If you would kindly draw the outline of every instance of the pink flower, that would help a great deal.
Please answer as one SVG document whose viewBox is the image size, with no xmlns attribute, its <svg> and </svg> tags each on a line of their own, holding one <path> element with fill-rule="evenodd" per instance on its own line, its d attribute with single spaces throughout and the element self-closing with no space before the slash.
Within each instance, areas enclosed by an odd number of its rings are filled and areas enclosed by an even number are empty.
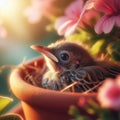
<svg viewBox="0 0 120 120">
<path fill-rule="evenodd" d="M 97 95 L 98 100 L 100 103 L 102 107 L 107 108 L 113 109 L 116 110 L 120 110 L 120 76 L 119 76 L 115 79 L 110 79 L 108 78 L 105 82 L 100 88 L 98 91 L 98 97 Z"/>
<path fill-rule="evenodd" d="M 5 38 L 7 34 L 7 32 L 5 28 L 3 27 L 2 22 L 1 20 L 0 22 L 0 36 L 1 38 Z"/>
<path fill-rule="evenodd" d="M 55 25 L 55 29 L 56 29 L 59 35 L 63 35 L 67 36 L 71 34 L 75 31 L 76 27 L 79 27 L 86 30 L 86 25 L 90 27 L 93 27 L 94 26 L 92 22 L 94 21 L 94 22 L 98 19 L 99 15 L 97 11 L 96 13 L 96 11 L 92 9 L 93 7 L 94 0 L 91 0 L 84 4 L 83 0 L 76 0 L 70 4 L 66 9 L 65 14 L 65 16 L 60 17 L 57 21 Z"/>
<path fill-rule="evenodd" d="M 52 4 L 54 0 L 32 0 L 32 5 L 27 8 L 24 13 L 26 17 L 27 17 L 29 22 L 31 23 L 35 23 L 39 22 L 42 16 L 44 15 L 48 17 L 49 17 L 50 13 L 53 11 L 53 7 Z"/>
<path fill-rule="evenodd" d="M 87 27 L 86 26 L 93 28 L 94 28 L 96 22 L 99 18 L 100 16 L 98 12 L 93 9 L 91 9 L 87 11 L 81 16 L 79 17 L 81 17 L 80 20 L 79 27 L 85 30 L 87 30 Z"/>
<path fill-rule="evenodd" d="M 120 1 L 118 0 L 96 0 L 94 4 L 94 8 L 99 11 L 104 13 L 104 15 L 98 22 L 95 27 L 95 29 L 96 33 L 101 34 L 102 32 L 107 33 L 111 32 L 114 26 L 120 27 Z"/>
<path fill-rule="evenodd" d="M 89 100 L 84 97 L 81 97 L 78 102 L 78 105 L 81 107 L 85 107 L 88 103 L 88 101 L 86 100 Z"/>
<path fill-rule="evenodd" d="M 64 33 L 66 37 L 67 36 L 74 32 L 79 23 L 79 19 L 83 6 L 83 1 L 81 0 L 76 0 L 70 4 L 67 8 L 65 12 L 65 16 L 60 17 L 57 21 L 55 25 L 55 29 L 56 29 L 59 35 L 64 35 Z"/>
</svg>

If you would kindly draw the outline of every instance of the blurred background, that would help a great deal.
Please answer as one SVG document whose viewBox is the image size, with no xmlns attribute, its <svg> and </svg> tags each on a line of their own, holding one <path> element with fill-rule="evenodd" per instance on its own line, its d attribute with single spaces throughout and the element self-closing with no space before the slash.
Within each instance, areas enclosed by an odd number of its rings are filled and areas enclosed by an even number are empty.
<svg viewBox="0 0 120 120">
<path fill-rule="evenodd" d="M 36 52 L 31 49 L 30 46 L 34 44 L 48 45 L 48 44 L 53 42 L 60 38 L 59 37 L 54 30 L 52 32 L 46 29 L 46 27 L 49 23 L 50 21 L 45 17 L 37 16 L 36 13 L 37 11 L 33 13 L 31 13 L 31 9 L 34 11 L 31 5 L 33 4 L 31 0 L 0 0 L 0 65 L 1 67 L 5 65 L 8 66 L 16 65 L 20 64 L 23 60 L 24 59 L 28 60 L 40 55 Z M 9 88 L 8 80 L 10 71 L 9 67 L 8 69 L 1 70 L 0 77 L 0 95 L 7 96 L 14 98 L 14 100 L 13 104 L 16 104 L 18 101 L 11 92 Z"/>
</svg>

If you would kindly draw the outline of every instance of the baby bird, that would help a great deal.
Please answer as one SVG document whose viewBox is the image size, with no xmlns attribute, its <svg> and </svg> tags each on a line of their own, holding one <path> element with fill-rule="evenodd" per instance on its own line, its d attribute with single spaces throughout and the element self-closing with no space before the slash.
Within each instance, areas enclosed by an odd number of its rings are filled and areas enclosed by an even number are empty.
<svg viewBox="0 0 120 120">
<path fill-rule="evenodd" d="M 65 88 L 65 87 L 74 83 L 76 83 L 74 86 L 74 91 L 77 92 L 83 92 L 95 87 L 95 86 L 99 85 L 99 83 L 103 81 L 107 78 L 114 78 L 118 75 L 120 74 L 120 65 L 107 61 L 100 61 L 93 59 L 91 55 L 81 46 L 73 42 L 69 42 L 62 40 L 48 46 L 48 47 L 36 45 L 37 46 L 31 46 L 31 48 L 43 54 L 43 55 L 45 59 L 46 66 L 46 70 L 43 75 L 41 81 L 41 85 L 43 88 L 55 90 L 61 90 Z M 72 91 L 72 88 L 70 88 L 66 91 Z M 95 91 L 98 89 L 96 88 L 92 90 Z"/>
</svg>

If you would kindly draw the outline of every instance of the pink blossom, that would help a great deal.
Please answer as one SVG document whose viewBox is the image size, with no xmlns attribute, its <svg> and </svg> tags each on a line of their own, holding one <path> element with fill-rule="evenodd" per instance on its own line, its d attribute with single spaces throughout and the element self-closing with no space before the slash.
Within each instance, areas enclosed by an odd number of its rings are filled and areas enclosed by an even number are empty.
<svg viewBox="0 0 120 120">
<path fill-rule="evenodd" d="M 114 26 L 120 27 L 120 1 L 118 0 L 96 0 L 94 4 L 94 8 L 99 11 L 104 13 L 104 15 L 98 22 L 95 27 L 95 29 L 96 33 L 101 34 L 102 32 L 107 33 L 111 32 Z"/>
<path fill-rule="evenodd" d="M 27 17 L 29 22 L 31 23 L 35 23 L 39 22 L 42 16 L 44 15 L 48 17 L 49 17 L 50 13 L 53 11 L 53 7 L 52 4 L 54 0 L 32 0 L 32 2 L 31 6 L 30 6 L 26 9 L 24 13 L 26 17 Z"/>
<path fill-rule="evenodd" d="M 7 32 L 5 28 L 3 27 L 2 22 L 1 20 L 0 22 L 0 36 L 1 38 L 5 38 L 7 34 Z"/>
<path fill-rule="evenodd" d="M 85 107 L 88 103 L 88 101 L 86 100 L 89 100 L 84 97 L 80 97 L 79 102 L 78 100 L 78 105 L 81 107 Z"/>
<path fill-rule="evenodd" d="M 66 15 L 59 18 L 58 19 L 55 25 L 55 29 L 56 29 L 59 35 L 63 35 L 67 36 L 73 33 L 76 29 L 76 27 L 79 27 L 86 30 L 85 26 L 88 25 L 86 26 L 92 27 L 94 26 L 92 22 L 94 21 L 94 22 L 98 19 L 99 15 L 97 11 L 96 13 L 96 11 L 92 9 L 93 7 L 94 0 L 91 0 L 84 4 L 83 0 L 76 0 L 70 4 L 66 9 L 65 14 Z"/>
<path fill-rule="evenodd" d="M 87 30 L 86 26 L 88 26 L 92 28 L 94 28 L 96 22 L 99 18 L 100 16 L 98 12 L 93 9 L 86 11 L 80 19 L 79 27 L 85 30 Z"/>
<path fill-rule="evenodd" d="M 67 36 L 74 32 L 79 23 L 79 19 L 83 6 L 83 1 L 81 0 L 76 0 L 70 4 L 66 9 L 65 14 L 65 16 L 60 17 L 57 21 L 55 25 L 55 29 L 56 29 L 59 35 L 64 35 L 64 33 L 66 37 Z"/>
<path fill-rule="evenodd" d="M 120 77 L 119 75 L 116 79 L 112 79 L 108 78 L 103 85 L 99 88 L 98 93 L 98 98 L 97 96 L 99 103 L 100 101 L 101 106 L 105 108 L 108 108 L 116 110 L 120 110 Z"/>
</svg>

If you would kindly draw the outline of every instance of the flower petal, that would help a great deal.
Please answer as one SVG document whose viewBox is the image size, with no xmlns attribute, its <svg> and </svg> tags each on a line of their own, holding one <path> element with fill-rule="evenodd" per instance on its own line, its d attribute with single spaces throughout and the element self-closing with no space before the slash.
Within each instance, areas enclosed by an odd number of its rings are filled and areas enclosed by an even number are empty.
<svg viewBox="0 0 120 120">
<path fill-rule="evenodd" d="M 119 14 L 116 18 L 116 26 L 120 27 L 120 16 Z"/>
<path fill-rule="evenodd" d="M 28 19 L 29 22 L 33 24 L 39 22 L 42 16 L 42 15 L 39 11 L 39 9 L 34 6 L 30 7 L 28 7 L 24 12 L 24 14 Z"/>
<path fill-rule="evenodd" d="M 119 9 L 120 7 L 120 1 L 119 0 L 115 0 L 118 7 Z"/>
<path fill-rule="evenodd" d="M 113 28 L 115 24 L 115 19 L 117 19 L 113 16 L 114 17 L 110 17 L 104 21 L 103 26 L 103 31 L 104 33 L 108 33 L 112 31 L 112 27 Z"/>
<path fill-rule="evenodd" d="M 74 22 L 67 17 L 62 17 L 58 19 L 55 25 L 55 28 L 57 31 L 59 35 L 63 35 L 70 30 L 69 29 L 71 29 L 70 27 L 73 26 L 73 24 L 75 24 L 75 21 Z M 68 29 L 68 28 L 70 28 Z M 71 33 L 71 32 L 70 32 Z"/>
<path fill-rule="evenodd" d="M 79 20 L 80 21 L 87 10 L 92 9 L 94 6 L 95 0 L 88 0 L 85 4 L 82 10 L 80 15 Z"/>
<path fill-rule="evenodd" d="M 104 21 L 108 18 L 107 16 L 103 16 L 97 23 L 95 26 L 95 28 L 94 28 L 96 33 L 99 34 L 101 34 L 103 31 L 103 25 Z"/>
<path fill-rule="evenodd" d="M 2 25 L 2 23 L 0 23 L 0 36 L 1 38 L 5 38 L 7 35 L 7 31 L 6 30 Z M 1 22 L 1 21 L 0 20 L 0 22 Z"/>
<path fill-rule="evenodd" d="M 62 17 L 58 18 L 58 19 L 55 24 L 55 28 L 57 31 L 59 35 L 64 35 L 64 33 L 66 37 L 67 36 L 71 34 L 75 31 L 76 28 L 79 23 L 79 16 L 80 16 L 83 5 L 83 1 L 81 0 L 76 0 L 70 4 L 67 8 L 65 12 L 66 15 Z"/>
<path fill-rule="evenodd" d="M 119 95 L 120 91 L 120 84 L 118 84 L 118 80 L 120 80 L 120 76 L 115 79 L 113 79 L 107 78 L 104 83 L 99 89 L 98 91 L 98 95 L 97 98 L 100 103 L 101 106 L 105 108 L 110 108 L 116 110 L 120 110 L 120 93 Z"/>
<path fill-rule="evenodd" d="M 72 34 L 75 30 L 78 24 L 76 22 L 75 24 L 71 22 L 70 25 L 71 23 L 71 27 L 67 27 L 67 29 L 65 35 L 66 36 L 68 36 Z"/>
<path fill-rule="evenodd" d="M 112 14 L 116 8 L 115 4 L 114 3 L 115 0 L 96 0 L 94 7 L 99 11 L 100 11 L 107 14 Z"/>
<path fill-rule="evenodd" d="M 71 3 L 68 7 L 65 12 L 67 16 L 76 16 L 76 14 L 79 15 L 80 14 L 83 7 L 83 0 L 75 0 L 75 1 Z"/>
</svg>

